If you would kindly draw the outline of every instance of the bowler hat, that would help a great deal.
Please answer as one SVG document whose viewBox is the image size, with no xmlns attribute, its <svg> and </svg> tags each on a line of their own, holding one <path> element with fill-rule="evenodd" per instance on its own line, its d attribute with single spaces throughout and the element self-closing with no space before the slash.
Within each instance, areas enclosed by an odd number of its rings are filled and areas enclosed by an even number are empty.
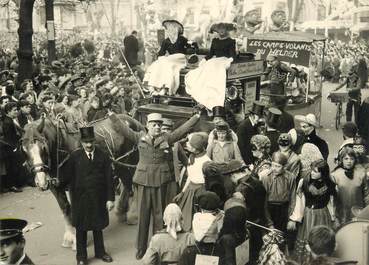
<svg viewBox="0 0 369 265">
<path fill-rule="evenodd" d="M 159 113 L 150 113 L 152 114 L 148 114 L 147 117 L 147 122 L 163 122 L 163 119 L 161 114 Z"/>
<path fill-rule="evenodd" d="M 213 117 L 220 117 L 225 118 L 226 116 L 225 108 L 222 106 L 215 106 L 215 108 L 214 106 L 212 110 L 213 114 Z"/>
<path fill-rule="evenodd" d="M 260 117 L 264 115 L 264 113 L 265 105 L 259 101 L 254 101 L 252 107 L 252 108 L 249 112 L 259 116 Z"/>
<path fill-rule="evenodd" d="M 9 218 L 7 219 L 0 219 L 0 241 L 10 239 L 23 234 L 22 230 L 26 227 L 27 223 L 27 221 L 20 219 L 15 219 Z"/>
<path fill-rule="evenodd" d="M 266 123 L 269 127 L 274 128 L 278 127 L 280 123 L 280 120 L 282 113 L 279 109 L 272 107 L 268 109 L 268 113 L 266 119 Z"/>
<path fill-rule="evenodd" d="M 94 127 L 90 126 L 92 127 L 82 127 L 80 128 L 81 140 L 83 142 L 87 142 L 95 140 L 94 129 Z"/>
</svg>

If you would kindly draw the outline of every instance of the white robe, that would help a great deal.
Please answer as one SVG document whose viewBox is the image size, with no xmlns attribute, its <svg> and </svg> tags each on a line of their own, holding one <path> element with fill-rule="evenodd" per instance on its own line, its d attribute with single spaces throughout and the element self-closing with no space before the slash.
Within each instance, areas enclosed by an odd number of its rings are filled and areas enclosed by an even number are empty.
<svg viewBox="0 0 369 265">
<path fill-rule="evenodd" d="M 147 81 L 149 86 L 157 88 L 165 87 L 169 88 L 169 95 L 174 95 L 176 92 L 179 86 L 180 70 L 186 66 L 186 59 L 184 54 L 179 53 L 166 56 L 161 56 L 154 62 L 149 66 L 145 74 L 144 81 Z"/>
<path fill-rule="evenodd" d="M 211 109 L 216 106 L 224 106 L 226 85 L 226 71 L 230 66 L 230 65 L 233 60 L 232 58 L 221 57 L 217 58 L 213 58 L 209 60 L 205 61 L 206 60 L 201 61 L 199 67 L 195 69 L 188 72 L 185 77 L 186 92 L 194 98 L 198 102 L 205 106 L 206 108 Z"/>
</svg>

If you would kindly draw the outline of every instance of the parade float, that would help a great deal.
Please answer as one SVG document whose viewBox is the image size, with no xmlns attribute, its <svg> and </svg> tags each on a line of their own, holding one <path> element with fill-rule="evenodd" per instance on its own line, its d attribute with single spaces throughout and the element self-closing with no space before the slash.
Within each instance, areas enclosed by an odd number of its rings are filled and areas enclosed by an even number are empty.
<svg viewBox="0 0 369 265">
<path fill-rule="evenodd" d="M 294 31 L 292 32 L 270 32 L 262 34 L 257 34 L 247 37 L 244 44 L 245 48 L 248 52 L 254 53 L 258 58 L 265 59 L 270 54 L 276 55 L 281 62 L 285 63 L 296 71 L 296 76 L 292 86 L 286 87 L 286 96 L 289 98 L 286 110 L 294 115 L 298 114 L 313 113 L 320 119 L 321 110 L 322 80 L 320 73 L 324 61 L 325 41 L 325 37 L 309 33 Z M 268 102 L 269 95 L 267 87 L 261 89 L 261 100 Z"/>
</svg>

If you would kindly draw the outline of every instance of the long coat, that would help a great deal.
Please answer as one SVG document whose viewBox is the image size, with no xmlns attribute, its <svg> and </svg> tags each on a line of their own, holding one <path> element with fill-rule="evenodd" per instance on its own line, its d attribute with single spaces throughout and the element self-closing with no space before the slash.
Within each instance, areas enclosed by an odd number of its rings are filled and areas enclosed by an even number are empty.
<svg viewBox="0 0 369 265">
<path fill-rule="evenodd" d="M 20 139 L 20 136 L 17 130 L 17 128 L 14 122 L 10 117 L 6 116 L 5 116 L 3 120 L 3 138 L 6 143 L 10 145 L 13 149 L 16 148 Z"/>
<path fill-rule="evenodd" d="M 78 149 L 71 153 L 70 157 L 67 161 L 60 180 L 62 186 L 69 184 L 69 189 L 71 196 L 71 204 L 72 222 L 73 226 L 82 231 L 97 230 L 101 230 L 108 226 L 109 222 L 109 217 L 106 205 L 106 201 L 114 201 L 114 194 L 112 168 L 110 157 L 97 147 L 95 149 L 92 162 L 90 161 L 84 149 Z"/>
<path fill-rule="evenodd" d="M 243 159 L 246 164 L 252 164 L 254 161 L 251 149 L 250 141 L 252 137 L 253 136 L 257 134 L 258 134 L 256 126 L 253 126 L 249 118 L 248 118 L 243 121 L 239 125 L 237 130 L 238 144 L 239 150 L 240 148 L 241 155 Z"/>
<path fill-rule="evenodd" d="M 138 55 L 139 45 L 138 40 L 135 36 L 131 35 L 130 35 L 124 38 L 124 54 L 130 66 L 133 66 L 138 64 Z"/>
</svg>

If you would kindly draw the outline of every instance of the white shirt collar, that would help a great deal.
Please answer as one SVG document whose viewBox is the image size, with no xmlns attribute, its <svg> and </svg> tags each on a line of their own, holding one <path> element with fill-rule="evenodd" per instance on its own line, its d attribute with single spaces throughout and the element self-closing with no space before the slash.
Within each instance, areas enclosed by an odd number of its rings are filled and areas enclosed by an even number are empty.
<svg viewBox="0 0 369 265">
<path fill-rule="evenodd" d="M 89 154 L 91 154 L 91 159 L 93 160 L 94 159 L 94 155 L 95 149 L 91 152 L 89 152 L 85 150 L 85 152 L 88 158 L 89 158 Z"/>
</svg>

